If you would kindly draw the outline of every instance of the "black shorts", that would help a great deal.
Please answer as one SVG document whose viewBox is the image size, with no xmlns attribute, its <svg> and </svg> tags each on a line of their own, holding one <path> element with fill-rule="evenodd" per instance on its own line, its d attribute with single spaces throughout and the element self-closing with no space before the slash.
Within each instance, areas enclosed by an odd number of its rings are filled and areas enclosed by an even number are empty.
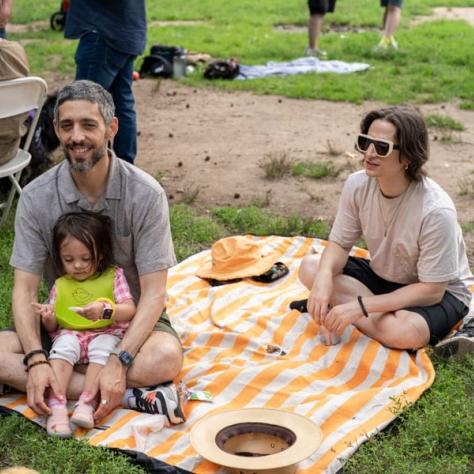
<svg viewBox="0 0 474 474">
<path fill-rule="evenodd" d="M 450 293 L 446 291 L 440 303 L 429 306 L 416 306 L 403 308 L 403 309 L 420 314 L 427 323 L 430 331 L 430 344 L 435 345 L 450 332 L 454 325 L 462 319 L 468 313 L 469 309 L 464 303 Z M 353 277 L 362 283 L 376 295 L 389 293 L 407 285 L 388 281 L 378 276 L 369 266 L 369 260 L 350 256 L 343 270 L 343 274 Z"/>
<path fill-rule="evenodd" d="M 336 0 L 308 0 L 308 7 L 311 15 L 323 15 L 326 13 L 335 11 Z"/>
<path fill-rule="evenodd" d="M 380 5 L 381 3 L 381 7 L 394 6 L 401 8 L 399 9 L 403 8 L 403 0 L 381 0 Z"/>
<path fill-rule="evenodd" d="M 168 316 L 165 309 L 160 318 L 154 326 L 153 331 L 164 332 L 168 333 L 180 340 L 178 335 L 175 330 L 172 326 Z M 51 348 L 52 344 L 51 338 L 48 333 L 44 330 L 43 326 L 41 326 L 41 337 L 42 347 L 49 352 Z M 7 327 L 9 328 L 0 329 L 0 331 L 11 331 L 16 332 L 14 327 Z"/>
</svg>

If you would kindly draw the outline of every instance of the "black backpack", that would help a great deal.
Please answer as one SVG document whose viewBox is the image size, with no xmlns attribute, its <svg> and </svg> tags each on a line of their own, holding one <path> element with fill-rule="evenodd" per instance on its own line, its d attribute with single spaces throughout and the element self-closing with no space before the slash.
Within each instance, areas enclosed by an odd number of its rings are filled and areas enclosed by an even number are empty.
<svg viewBox="0 0 474 474">
<path fill-rule="evenodd" d="M 156 44 L 150 47 L 150 54 L 144 57 L 140 71 L 140 76 L 144 77 L 148 76 L 157 77 L 163 77 L 168 78 L 173 76 L 173 62 L 175 57 L 184 55 L 185 50 L 181 47 Z"/>
<path fill-rule="evenodd" d="M 172 63 L 165 58 L 161 56 L 150 55 L 144 57 L 141 67 L 139 72 L 141 77 L 163 77 L 167 78 L 172 77 L 173 73 L 173 68 Z"/>
<path fill-rule="evenodd" d="M 226 60 L 216 60 L 212 62 L 207 65 L 204 71 L 204 77 L 207 79 L 233 79 L 238 76 L 240 72 L 240 68 L 237 60 L 233 59 Z"/>
</svg>

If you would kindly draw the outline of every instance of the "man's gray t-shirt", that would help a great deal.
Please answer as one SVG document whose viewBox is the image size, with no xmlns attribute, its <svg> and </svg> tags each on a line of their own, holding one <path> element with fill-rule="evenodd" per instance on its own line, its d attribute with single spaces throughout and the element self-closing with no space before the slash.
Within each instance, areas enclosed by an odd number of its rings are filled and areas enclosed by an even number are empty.
<svg viewBox="0 0 474 474">
<path fill-rule="evenodd" d="M 406 191 L 399 197 L 390 199 L 383 197 L 376 179 L 369 176 L 362 170 L 349 176 L 345 183 L 339 204 L 338 212 L 328 239 L 346 249 L 350 249 L 361 235 L 364 235 L 370 254 L 370 266 L 375 273 L 386 280 L 403 284 L 410 284 L 418 282 L 448 282 L 447 290 L 469 307 L 471 294 L 468 288 L 473 282 L 473 276 L 469 268 L 465 247 L 454 204 L 446 192 L 436 183 L 427 177 L 418 182 L 411 182 Z"/>
<path fill-rule="evenodd" d="M 103 213 L 111 218 L 113 225 L 112 238 L 115 263 L 123 268 L 134 298 L 138 302 L 140 293 L 139 276 L 169 268 L 176 263 L 171 234 L 167 199 L 164 191 L 156 180 L 140 169 L 116 157 L 109 150 L 111 161 L 108 182 L 105 191 L 93 208 L 78 190 L 70 174 L 68 161 L 64 161 L 34 180 L 23 189 L 17 209 L 15 225 L 15 238 L 10 264 L 17 269 L 43 276 L 47 285 L 51 287 L 58 275 L 52 260 L 52 236 L 53 228 L 59 216 L 67 212 L 92 211 Z"/>
</svg>

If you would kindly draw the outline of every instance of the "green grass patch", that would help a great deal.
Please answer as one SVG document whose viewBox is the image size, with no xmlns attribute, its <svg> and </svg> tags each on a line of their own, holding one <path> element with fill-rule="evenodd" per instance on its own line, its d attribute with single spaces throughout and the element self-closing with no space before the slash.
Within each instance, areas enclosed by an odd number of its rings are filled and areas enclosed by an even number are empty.
<svg viewBox="0 0 474 474">
<path fill-rule="evenodd" d="M 332 161 L 320 161 L 316 162 L 306 162 L 298 163 L 293 166 L 292 171 L 293 176 L 303 176 L 308 177 L 314 179 L 319 179 L 327 177 L 335 177 L 339 175 L 340 169 L 336 167 Z"/>
<path fill-rule="evenodd" d="M 231 207 L 219 207 L 211 210 L 212 215 L 228 229 L 230 233 L 234 234 L 241 233 L 248 233 L 261 236 L 268 235 L 279 235 L 288 236 L 301 235 L 325 238 L 329 235 L 329 223 L 318 219 L 295 216 L 286 217 L 276 216 L 256 206 L 248 206 L 239 208 Z"/>
<path fill-rule="evenodd" d="M 21 465 L 37 470 L 42 473 L 78 474 L 82 473 L 95 474 L 137 474 L 147 472 L 139 467 L 132 465 L 125 456 L 100 447 L 93 447 L 85 443 L 74 440 L 60 440 L 56 438 L 47 436 L 43 430 L 21 416 L 14 415 L 5 417 L 0 416 L 0 467 Z"/>
<path fill-rule="evenodd" d="M 466 222 L 463 222 L 460 224 L 463 232 L 463 234 L 472 233 L 474 233 L 474 221 L 470 221 Z"/>
<path fill-rule="evenodd" d="M 350 458 L 343 471 L 345 473 L 363 473 L 367 472 L 385 474 L 413 473 L 428 474 L 446 473 L 451 474 L 467 474 L 473 472 L 474 463 L 474 419 L 472 415 L 474 406 L 474 392 L 472 382 L 472 376 L 474 372 L 474 356 L 470 355 L 463 363 L 435 361 L 436 377 L 433 387 L 419 399 L 416 404 L 398 416 L 397 420 L 386 429 L 363 445 L 356 455 Z"/>
<path fill-rule="evenodd" d="M 464 125 L 458 121 L 448 116 L 436 114 L 433 114 L 425 116 L 425 120 L 428 127 L 432 128 L 445 129 L 456 131 L 464 131 Z"/>
</svg>

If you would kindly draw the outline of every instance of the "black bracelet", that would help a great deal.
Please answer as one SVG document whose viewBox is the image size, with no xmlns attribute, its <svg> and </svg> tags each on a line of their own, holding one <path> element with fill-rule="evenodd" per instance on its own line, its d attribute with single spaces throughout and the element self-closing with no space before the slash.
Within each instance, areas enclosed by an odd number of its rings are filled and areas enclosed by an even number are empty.
<svg viewBox="0 0 474 474">
<path fill-rule="evenodd" d="M 23 364 L 26 366 L 29 359 L 35 355 L 39 354 L 43 354 L 46 358 L 47 359 L 49 359 L 49 354 L 46 350 L 42 349 L 36 349 L 38 350 L 33 350 L 26 354 L 23 359 Z"/>
<path fill-rule="evenodd" d="M 48 364 L 50 367 L 51 365 L 49 360 L 41 360 L 39 361 L 33 362 L 33 363 L 26 367 L 25 372 L 29 372 L 30 369 L 38 365 L 44 364 Z"/>
<path fill-rule="evenodd" d="M 357 298 L 359 304 L 365 317 L 369 318 L 369 313 L 368 313 L 366 308 L 363 303 L 362 298 L 362 296 L 358 295 Z"/>
</svg>

